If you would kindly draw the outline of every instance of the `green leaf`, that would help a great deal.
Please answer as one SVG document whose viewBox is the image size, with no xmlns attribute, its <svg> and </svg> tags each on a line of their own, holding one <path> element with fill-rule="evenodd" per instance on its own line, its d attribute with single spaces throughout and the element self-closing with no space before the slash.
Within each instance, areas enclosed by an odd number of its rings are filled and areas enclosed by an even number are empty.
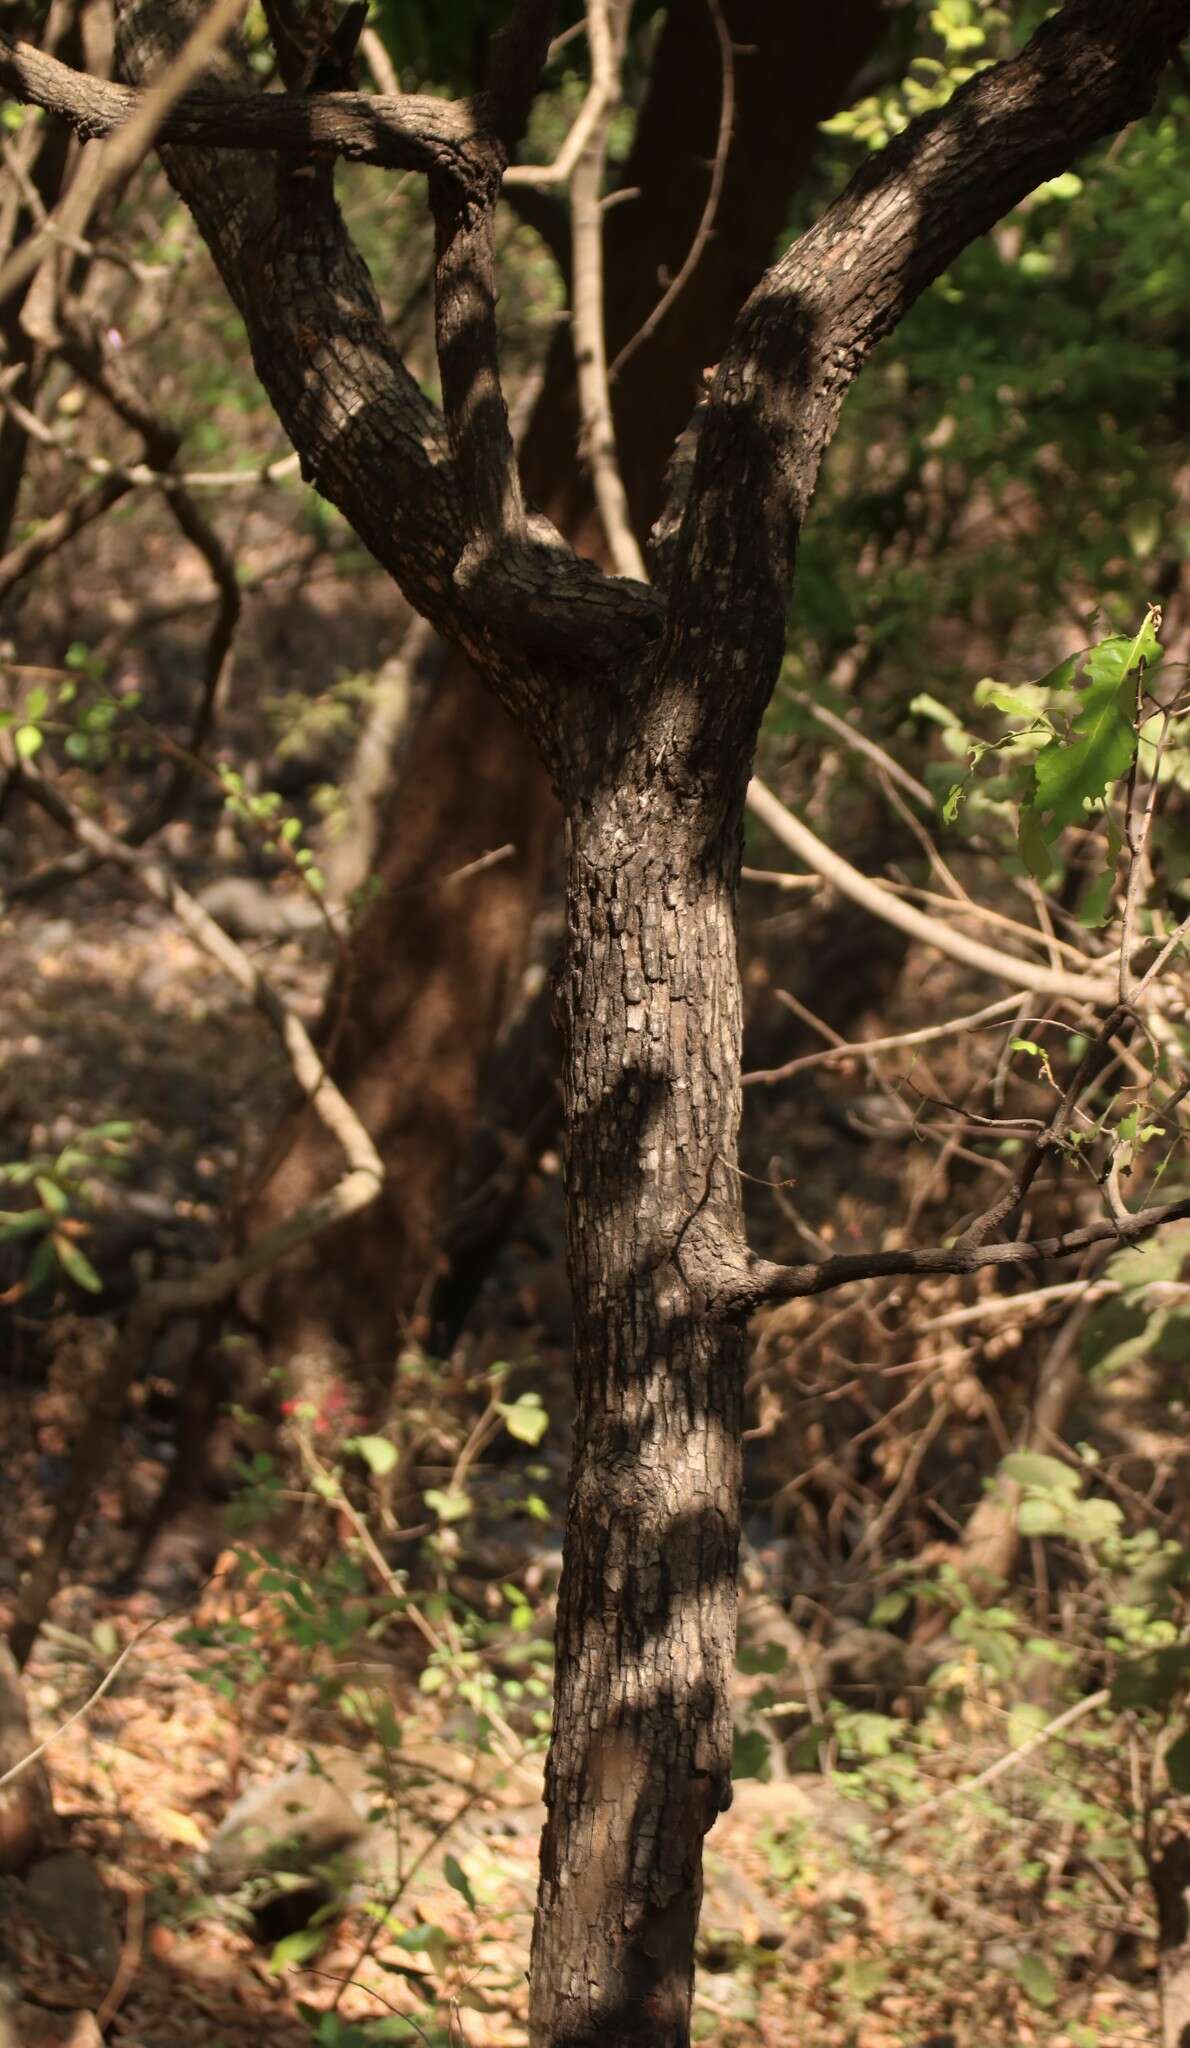
<svg viewBox="0 0 1190 2048">
<path fill-rule="evenodd" d="M 278 1975 L 286 1968 L 293 1965 L 300 1965 L 319 1952 L 326 1939 L 325 1930 L 309 1927 L 298 1930 L 283 1938 L 274 1947 L 269 1960 L 269 1970 Z"/>
<path fill-rule="evenodd" d="M 542 1404 L 540 1395 L 532 1392 L 521 1395 L 515 1403 L 496 1403 L 497 1408 L 510 1435 L 518 1441 L 533 1446 L 541 1441 L 548 1429 L 549 1417 Z"/>
<path fill-rule="evenodd" d="M 1089 930 L 1098 928 L 1108 921 L 1116 877 L 1114 866 L 1104 870 L 1093 882 L 1079 910 L 1078 919 L 1080 926 Z"/>
<path fill-rule="evenodd" d="M 1186 1727 L 1166 1752 L 1164 1761 L 1171 1787 L 1176 1791 L 1183 1794 L 1190 1793 L 1190 1727 Z"/>
<path fill-rule="evenodd" d="M 1081 1482 L 1078 1473 L 1058 1459 L 1036 1452 L 1021 1452 L 1011 1454 L 1002 1461 L 1001 1470 L 1005 1477 L 1020 1485 L 1054 1490 L 1073 1495 L 1079 1491 Z"/>
<path fill-rule="evenodd" d="M 764 1734 L 758 1730 L 737 1731 L 733 1739 L 732 1774 L 734 1779 L 754 1778 L 768 1781 L 771 1769 L 770 1746 Z"/>
<path fill-rule="evenodd" d="M 24 1277 L 24 1293 L 35 1294 L 53 1278 L 55 1266 L 54 1243 L 47 1234 L 36 1247 Z"/>
<path fill-rule="evenodd" d="M 35 1180 L 35 1186 L 44 1208 L 54 1215 L 63 1215 L 68 1207 L 68 1198 L 65 1192 L 55 1183 L 39 1175 Z"/>
<path fill-rule="evenodd" d="M 0 1243 L 20 1236 L 40 1233 L 49 1227 L 44 1209 L 31 1209 L 24 1211 L 0 1211 Z"/>
<path fill-rule="evenodd" d="M 396 1448 L 387 1438 L 375 1435 L 363 1435 L 345 1439 L 344 1450 L 356 1452 L 365 1462 L 376 1476 L 385 1476 L 395 1468 L 398 1456 Z"/>
<path fill-rule="evenodd" d="M 427 1489 L 424 1497 L 427 1505 L 437 1516 L 440 1521 L 446 1524 L 454 1523 L 466 1518 L 472 1511 L 472 1500 L 464 1490 Z"/>
<path fill-rule="evenodd" d="M 953 711 L 937 699 L 927 693 L 919 693 L 910 701 L 909 708 L 910 712 L 927 717 L 944 728 L 962 730 L 961 723 Z"/>
<path fill-rule="evenodd" d="M 1019 1958 L 1015 1967 L 1015 1975 L 1028 1996 L 1034 2003 L 1045 2008 L 1051 2007 L 1056 2003 L 1058 1995 L 1057 1983 L 1049 1966 L 1041 1956 L 1027 1953 Z"/>
<path fill-rule="evenodd" d="M 1038 716 L 1038 706 L 988 678 L 977 685 L 974 694 L 975 701 L 980 704 L 989 704 L 1007 716 L 1034 722 Z"/>
<path fill-rule="evenodd" d="M 103 1293 L 103 1281 L 74 1241 L 56 1232 L 51 1240 L 61 1268 L 75 1284 L 92 1293 L 99 1294 Z"/>
<path fill-rule="evenodd" d="M 1036 880 L 1043 883 L 1048 879 L 1052 864 L 1045 837 L 1035 812 L 1031 805 L 1026 804 L 1021 807 L 1018 830 L 1018 843 L 1021 857 L 1028 872 Z"/>
<path fill-rule="evenodd" d="M 14 734 L 14 746 L 19 757 L 30 758 L 38 752 L 43 743 L 43 734 L 37 726 L 32 724 L 18 726 Z"/>
<path fill-rule="evenodd" d="M 1053 1500 L 1040 1497 L 1031 1497 L 1021 1503 L 1018 1514 L 1018 1525 L 1021 1535 L 1029 1537 L 1037 1537 L 1061 1533 L 1067 1527 L 1067 1517 L 1061 1505 Z"/>
<path fill-rule="evenodd" d="M 444 1858 L 443 1871 L 447 1881 L 463 1898 L 473 1912 L 477 1910 L 476 1900 L 469 1880 L 463 1868 L 454 1856 L 449 1854 Z"/>
</svg>

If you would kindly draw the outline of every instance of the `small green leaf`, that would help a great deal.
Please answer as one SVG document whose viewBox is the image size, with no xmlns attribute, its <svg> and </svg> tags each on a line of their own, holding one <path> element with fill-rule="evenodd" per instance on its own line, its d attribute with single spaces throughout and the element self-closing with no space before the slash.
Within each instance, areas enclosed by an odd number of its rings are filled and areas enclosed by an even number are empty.
<svg viewBox="0 0 1190 2048">
<path fill-rule="evenodd" d="M 1020 1984 L 1032 2002 L 1044 2008 L 1052 2007 L 1057 2001 L 1058 1987 L 1052 1972 L 1043 1958 L 1032 1953 L 1020 1957 L 1016 1963 L 1015 1974 Z"/>
<path fill-rule="evenodd" d="M 52 1239 L 53 1247 L 63 1271 L 79 1286 L 92 1293 L 99 1294 L 103 1293 L 103 1282 L 89 1261 L 74 1242 L 60 1233 L 55 1233 Z"/>
<path fill-rule="evenodd" d="M 32 724 L 18 726 L 14 734 L 14 744 L 17 754 L 22 758 L 30 758 L 38 752 L 43 743 L 43 734 L 37 726 Z"/>
<path fill-rule="evenodd" d="M 469 1880 L 463 1868 L 453 1855 L 447 1855 L 444 1860 L 443 1873 L 447 1881 L 463 1898 L 473 1912 L 477 1910 L 476 1900 Z"/>
<path fill-rule="evenodd" d="M 424 1497 L 427 1505 L 443 1524 L 450 1524 L 465 1519 L 472 1511 L 472 1503 L 469 1495 L 464 1491 L 439 1489 L 427 1489 Z"/>
<path fill-rule="evenodd" d="M 1061 1533 L 1067 1527 L 1067 1517 L 1059 1503 L 1049 1499 L 1034 1496 L 1021 1502 L 1018 1514 L 1018 1525 L 1021 1535 L 1028 1537 L 1038 1537 Z"/>
<path fill-rule="evenodd" d="M 1053 1490 L 1073 1495 L 1079 1491 L 1081 1482 L 1078 1473 L 1058 1459 L 1036 1452 L 1020 1452 L 1011 1454 L 1002 1461 L 1001 1470 L 1005 1477 L 1020 1485 Z"/>
<path fill-rule="evenodd" d="M 520 1442 L 533 1446 L 540 1442 L 548 1430 L 549 1418 L 542 1404 L 540 1394 L 527 1393 L 520 1396 L 515 1403 L 496 1403 L 498 1410 L 510 1435 Z"/>
<path fill-rule="evenodd" d="M 269 1962 L 270 1971 L 278 1975 L 289 1966 L 300 1965 L 319 1952 L 326 1939 L 326 1930 L 306 1927 L 289 1934 L 277 1943 L 272 1951 Z"/>
<path fill-rule="evenodd" d="M 43 1209 L 32 1209 L 23 1211 L 0 1211 L 0 1243 L 25 1235 L 37 1234 L 48 1228 L 47 1216 Z"/>
<path fill-rule="evenodd" d="M 65 1192 L 55 1183 L 39 1175 L 35 1180 L 35 1186 L 44 1208 L 54 1215 L 63 1215 L 68 1207 L 68 1198 Z"/>
<path fill-rule="evenodd" d="M 388 1438 L 375 1435 L 352 1436 L 344 1441 L 344 1450 L 355 1452 L 364 1460 L 375 1475 L 381 1477 L 391 1472 L 397 1464 L 397 1449 Z"/>
<path fill-rule="evenodd" d="M 1078 917 L 1079 924 L 1085 929 L 1091 930 L 1101 927 L 1109 919 L 1116 877 L 1114 867 L 1104 870 L 1093 882 L 1079 910 Z"/>
</svg>

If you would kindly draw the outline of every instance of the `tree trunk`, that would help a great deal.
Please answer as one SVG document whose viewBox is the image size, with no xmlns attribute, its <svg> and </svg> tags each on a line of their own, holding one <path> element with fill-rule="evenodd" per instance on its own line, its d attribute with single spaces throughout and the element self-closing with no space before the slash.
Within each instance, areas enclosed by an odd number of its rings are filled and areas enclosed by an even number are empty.
<svg viewBox="0 0 1190 2048">
<path fill-rule="evenodd" d="M 1190 2048 L 1190 1835 L 1179 1833 L 1167 1841 L 1151 1865 L 1150 1874 L 1159 1913 L 1158 1972 L 1162 2048 Z"/>
<path fill-rule="evenodd" d="M 645 783 L 602 797 L 570 825 L 567 960 L 559 992 L 567 1124 L 568 1205 L 578 1407 L 557 1634 L 557 1690 L 533 1965 L 532 2048 L 676 2048 L 687 2042 L 703 1836 L 730 1798 L 742 1391 L 743 1336 L 710 1324 L 672 1249 L 693 1214 L 732 1233 L 741 1226 L 735 1155 L 739 1114 L 740 991 L 735 948 L 735 888 L 740 846 L 739 811 L 709 835 L 697 809 L 649 800 Z"/>
<path fill-rule="evenodd" d="M 290 1259 L 261 1292 L 258 1314 L 276 1356 L 318 1363 L 350 1350 L 376 1388 L 423 1293 L 439 1247 L 443 1201 L 478 1101 L 483 1065 L 519 985 L 532 926 L 554 857 L 558 814 L 534 746 L 509 721 L 460 654 L 450 651 L 435 689 L 436 702 L 412 739 L 401 788 L 387 808 L 378 873 L 384 887 L 363 934 L 334 1076 L 366 1123 L 389 1171 L 382 1200 L 343 1230 L 335 1260 L 314 1252 Z M 736 48 L 734 131 L 714 228 L 684 291 L 614 382 L 617 437 L 634 524 L 643 538 L 657 514 L 667 459 L 740 305 L 765 266 L 817 146 L 818 123 L 836 108 L 890 21 L 880 0 L 847 0 L 827 17 L 774 0 L 729 0 L 723 11 Z M 609 352 L 613 355 L 640 329 L 696 240 L 716 146 L 721 83 L 713 19 L 703 0 L 678 0 L 667 12 L 623 185 L 637 195 L 608 211 L 605 237 Z M 558 334 L 521 454 L 525 490 L 584 554 L 607 558 L 586 475 L 576 458 L 580 430 L 570 336 Z M 264 1230 L 325 1183 L 331 1169 L 317 1120 L 307 1118 L 286 1161 L 256 1204 L 251 1227 Z M 442 879 L 481 853 L 512 839 L 517 858 L 451 894 Z"/>
</svg>

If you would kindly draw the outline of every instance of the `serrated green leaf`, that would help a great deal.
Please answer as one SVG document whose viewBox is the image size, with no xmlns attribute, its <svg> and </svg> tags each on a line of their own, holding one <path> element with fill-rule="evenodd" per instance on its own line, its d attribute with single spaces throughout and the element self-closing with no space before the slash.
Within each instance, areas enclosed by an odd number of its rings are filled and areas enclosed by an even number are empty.
<svg viewBox="0 0 1190 2048">
<path fill-rule="evenodd" d="M 1102 801 L 1109 787 L 1128 772 L 1136 752 L 1137 736 L 1134 724 L 1134 688 L 1129 679 L 1137 659 L 1136 650 L 1146 643 L 1143 628 L 1133 641 L 1106 641 L 1091 651 L 1086 663 L 1087 682 L 1068 737 L 1052 739 L 1034 761 L 1032 799 L 1022 808 L 1021 842 L 1026 861 L 1026 817 L 1033 819 L 1043 842 L 1050 846 L 1065 827 L 1084 821 L 1088 803 Z"/>
</svg>

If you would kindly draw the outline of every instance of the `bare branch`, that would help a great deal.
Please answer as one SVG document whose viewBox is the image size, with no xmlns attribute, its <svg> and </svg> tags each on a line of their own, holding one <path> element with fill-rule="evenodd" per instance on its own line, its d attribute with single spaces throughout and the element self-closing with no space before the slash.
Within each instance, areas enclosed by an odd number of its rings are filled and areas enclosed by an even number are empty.
<svg viewBox="0 0 1190 2048">
<path fill-rule="evenodd" d="M 875 1278 L 973 1273 L 985 1267 L 1026 1268 L 1073 1256 L 1101 1243 L 1137 1244 L 1165 1225 L 1190 1218 L 1190 1196 L 1167 1204 L 1152 1206 L 1117 1220 L 1105 1219 L 1044 1239 L 912 1249 L 903 1248 L 839 1255 L 799 1266 L 785 1266 L 743 1254 L 725 1253 L 691 1228 L 678 1255 L 684 1270 L 705 1289 L 709 1312 L 719 1320 L 740 1319 L 771 1303 L 826 1293 L 855 1282 Z"/>
<path fill-rule="evenodd" d="M 58 234 L 82 236 L 97 203 L 139 164 L 196 78 L 206 70 L 242 15 L 248 0 L 214 0 L 211 8 L 196 24 L 188 40 L 157 81 L 140 94 L 126 95 L 115 115 L 98 127 L 80 126 L 69 106 L 58 106 L 38 94 L 64 89 L 75 109 L 93 92 L 101 98 L 126 90 L 76 73 L 53 57 L 0 33 L 0 84 L 13 98 L 65 114 L 84 140 L 110 134 L 94 180 L 79 180 L 69 189 L 48 224 L 16 250 L 0 271 L 0 303 L 32 273 Z"/>
<path fill-rule="evenodd" d="M 837 889 L 871 913 L 951 957 L 1015 987 L 1051 996 L 1063 996 L 1092 1005 L 1113 1002 L 1115 984 L 1090 973 L 1079 975 L 1048 967 L 992 948 L 959 932 L 950 924 L 925 915 L 899 899 L 881 883 L 863 875 L 821 840 L 758 779 L 753 777 L 748 790 L 748 807 L 790 850 Z"/>
<path fill-rule="evenodd" d="M 472 108 L 426 95 L 382 95 L 366 93 L 186 93 L 186 88 L 209 61 L 215 46 L 207 33 L 199 61 L 187 64 L 180 86 L 168 71 L 157 86 L 143 90 L 90 77 L 7 35 L 0 34 L 0 85 L 12 98 L 66 119 L 83 141 L 120 135 L 119 160 L 111 176 L 123 175 L 155 140 L 163 145 L 275 152 L 308 158 L 336 158 L 422 172 L 457 170 L 478 130 Z M 245 0 L 221 0 L 219 40 L 226 35 Z M 208 31 L 214 12 L 202 24 Z"/>
<path fill-rule="evenodd" d="M 695 273 L 715 226 L 722 194 L 735 116 L 735 62 L 731 37 L 718 0 L 707 0 L 719 49 L 721 73 L 721 93 L 719 125 L 707 197 L 695 234 L 680 267 L 649 314 L 619 351 L 610 368 L 609 381 L 614 382 L 638 348 L 651 337 Z"/>
<path fill-rule="evenodd" d="M 634 533 L 618 460 L 614 420 L 610 399 L 605 335 L 602 188 L 609 126 L 620 97 L 620 78 L 631 0 L 587 0 L 588 33 L 592 59 L 592 92 L 600 95 L 595 117 L 574 168 L 571 186 L 573 332 L 584 450 L 590 465 L 597 503 L 613 562 L 620 575 L 647 581 L 644 559 Z"/>
<path fill-rule="evenodd" d="M 701 705 L 688 714 L 681 744 L 695 776 L 729 744 L 749 751 L 782 653 L 798 537 L 845 395 L 874 347 L 960 252 L 1043 181 L 1061 172 L 1091 144 L 1148 110 L 1162 69 L 1190 27 L 1190 0 L 1068 0 L 1016 57 L 971 76 L 944 107 L 924 115 L 865 163 L 846 191 L 766 275 L 740 314 L 703 412 L 691 487 L 672 568 L 665 664 L 658 677 L 658 698 L 664 703 L 673 677 L 698 675 Z"/>
<path fill-rule="evenodd" d="M 842 1042 L 815 1053 L 798 1057 L 774 1069 L 752 1071 L 742 1076 L 742 1085 L 773 1084 L 789 1078 L 797 1072 L 822 1065 L 860 1058 L 867 1059 L 874 1054 L 916 1046 L 978 1028 L 1006 1017 L 1018 1009 L 1022 999 L 1018 992 L 970 1014 L 950 1019 L 943 1023 L 866 1041 Z"/>
</svg>

